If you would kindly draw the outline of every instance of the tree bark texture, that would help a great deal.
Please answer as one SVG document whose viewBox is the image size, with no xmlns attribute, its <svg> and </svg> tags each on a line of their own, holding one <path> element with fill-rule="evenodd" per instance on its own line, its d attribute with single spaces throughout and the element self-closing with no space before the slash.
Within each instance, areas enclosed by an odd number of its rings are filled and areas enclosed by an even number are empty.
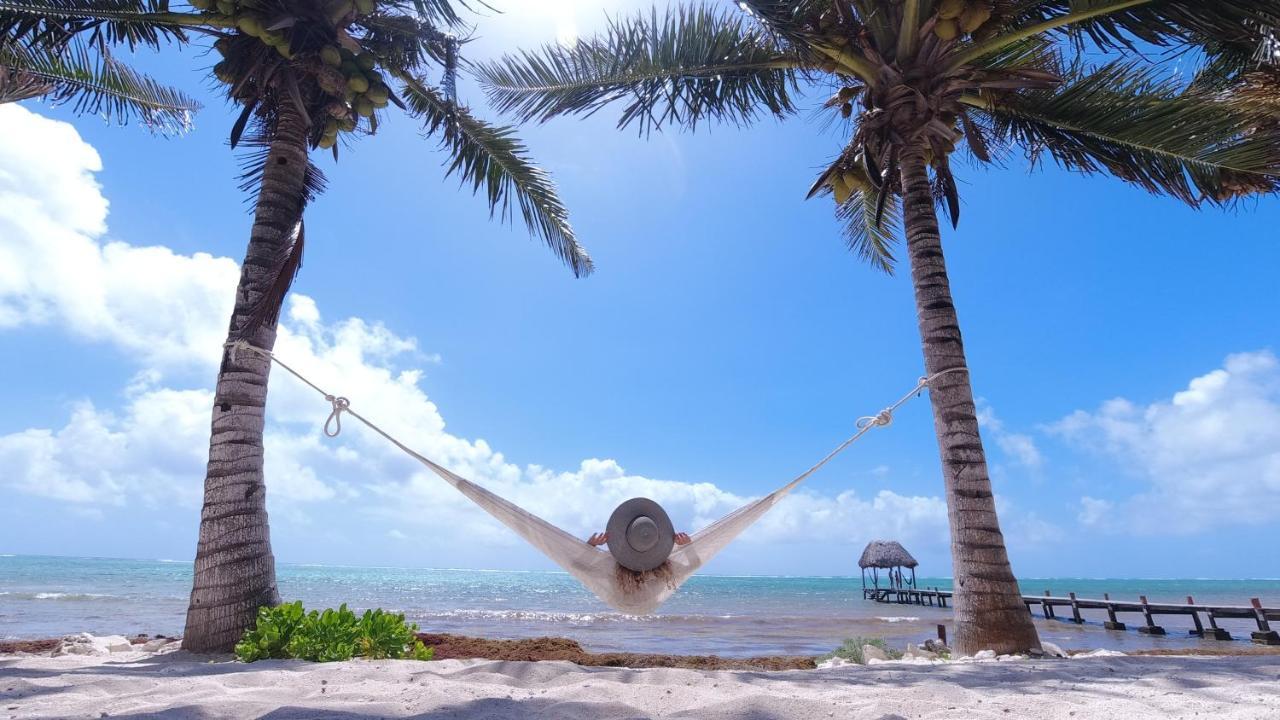
<svg viewBox="0 0 1280 720">
<path fill-rule="evenodd" d="M 266 506 L 264 471 L 263 433 L 270 361 L 254 352 L 224 353 L 215 391 L 209 454 L 193 583 L 182 648 L 197 652 L 228 652 L 254 622 L 258 608 L 279 603 Z M 304 203 L 308 145 L 307 124 L 289 102 L 281 104 L 257 200 L 250 240 L 242 267 L 227 341 L 242 338 L 242 331 L 260 299 L 271 289 L 288 251 Z M 275 322 L 263 322 L 243 339 L 268 351 L 275 345 Z"/>
<path fill-rule="evenodd" d="M 998 520 L 968 370 L 946 373 L 931 383 L 929 392 L 942 465 L 949 519 L 955 588 L 954 603 L 954 647 L 959 654 L 970 655 L 986 648 L 1001 654 L 1040 650 L 1039 639 L 1012 571 Z M 949 287 L 935 205 L 923 145 L 905 146 L 899 159 L 904 201 L 904 225 L 926 371 L 928 376 L 952 368 L 967 368 L 958 318 Z"/>
</svg>

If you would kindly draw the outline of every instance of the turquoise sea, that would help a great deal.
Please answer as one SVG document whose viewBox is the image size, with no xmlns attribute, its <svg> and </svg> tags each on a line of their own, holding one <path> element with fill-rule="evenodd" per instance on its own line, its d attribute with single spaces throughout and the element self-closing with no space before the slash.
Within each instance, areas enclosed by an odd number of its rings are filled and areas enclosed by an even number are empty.
<svg viewBox="0 0 1280 720">
<path fill-rule="evenodd" d="M 859 577 L 763 577 L 695 576 L 655 615 L 636 617 L 613 613 L 564 573 L 296 565 L 280 563 L 277 578 L 283 599 L 302 599 L 308 607 L 335 606 L 344 602 L 357 609 L 380 607 L 403 612 L 424 630 L 507 638 L 553 635 L 574 638 L 590 650 L 714 654 L 733 656 L 768 654 L 818 654 L 853 636 L 880 636 L 900 645 L 934 636 L 937 624 L 951 622 L 950 609 L 884 604 L 862 600 Z M 190 561 L 139 560 L 0 555 L 0 638 L 41 638 L 82 631 L 100 634 L 181 634 L 192 576 Z M 1280 605 L 1280 580 L 1030 578 L 1020 581 L 1025 594 L 1076 592 L 1078 596 L 1135 599 L 1144 593 L 1150 601 L 1182 601 L 1190 594 L 1201 604 L 1247 604 L 1250 597 L 1259 597 L 1269 606 Z M 1170 634 L 1162 639 L 1102 629 L 1100 614 L 1085 613 L 1090 622 L 1080 626 L 1056 620 L 1037 620 L 1042 638 L 1072 649 L 1221 646 L 1186 636 L 1190 620 L 1170 617 L 1161 621 Z M 1252 622 L 1222 621 L 1235 637 L 1247 638 Z M 950 588 L 949 579 L 921 578 L 920 586 Z M 1130 616 L 1130 628 L 1140 623 L 1140 616 Z"/>
</svg>

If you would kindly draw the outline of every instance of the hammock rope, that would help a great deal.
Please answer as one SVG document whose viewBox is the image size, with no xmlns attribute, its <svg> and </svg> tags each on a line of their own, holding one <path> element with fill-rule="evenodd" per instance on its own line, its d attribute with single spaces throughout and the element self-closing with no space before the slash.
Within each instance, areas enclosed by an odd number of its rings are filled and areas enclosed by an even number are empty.
<svg viewBox="0 0 1280 720">
<path fill-rule="evenodd" d="M 332 439 L 342 432 L 342 414 L 348 414 L 432 471 L 567 571 L 604 602 L 619 611 L 632 614 L 649 614 L 673 594 L 684 581 L 796 487 L 873 429 L 890 425 L 896 411 L 926 389 L 939 377 L 954 372 L 968 372 L 966 367 L 949 368 L 919 379 L 916 386 L 892 404 L 874 415 L 859 417 L 855 424 L 856 432 L 813 465 L 780 488 L 733 511 L 692 535 L 691 542 L 673 550 L 661 578 L 643 578 L 624 583 L 619 580 L 618 567 L 610 554 L 589 545 L 584 541 L 453 472 L 417 452 L 352 408 L 349 398 L 329 393 L 271 352 L 242 340 L 225 343 L 233 364 L 239 352 L 250 352 L 278 365 L 321 395 L 332 407 L 323 427 L 324 434 Z"/>
</svg>

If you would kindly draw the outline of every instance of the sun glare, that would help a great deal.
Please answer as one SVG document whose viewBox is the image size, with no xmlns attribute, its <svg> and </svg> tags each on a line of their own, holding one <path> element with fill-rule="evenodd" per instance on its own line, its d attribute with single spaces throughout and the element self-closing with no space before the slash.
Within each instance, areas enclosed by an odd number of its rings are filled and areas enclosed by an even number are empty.
<svg viewBox="0 0 1280 720">
<path fill-rule="evenodd" d="M 567 45 L 572 44 L 578 39 L 580 31 L 579 21 L 591 22 L 606 12 L 613 12 L 624 8 L 628 3 L 617 0 L 508 0 L 498 5 L 505 14 L 522 17 L 535 26 L 527 28 L 531 32 L 546 33 L 546 25 L 550 24 L 550 29 L 558 43 Z"/>
</svg>

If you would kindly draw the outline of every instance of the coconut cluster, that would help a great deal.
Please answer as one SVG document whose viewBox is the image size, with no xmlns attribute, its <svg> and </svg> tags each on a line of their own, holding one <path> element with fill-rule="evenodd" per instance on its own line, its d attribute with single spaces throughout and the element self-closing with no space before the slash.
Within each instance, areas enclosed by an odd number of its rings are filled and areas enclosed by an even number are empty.
<svg viewBox="0 0 1280 720">
<path fill-rule="evenodd" d="M 328 148 L 333 146 L 339 131 L 349 132 L 355 129 L 359 117 L 371 117 L 377 109 L 386 107 L 390 99 L 390 91 L 382 76 L 376 69 L 376 58 L 370 53 L 355 54 L 345 48 L 334 46 L 325 46 L 319 52 L 319 57 L 324 67 L 317 75 L 317 82 L 322 89 L 335 99 L 328 106 L 330 117 L 325 126 L 317 147 Z"/>
<path fill-rule="evenodd" d="M 317 141 L 318 148 L 334 147 L 339 132 L 351 132 L 356 129 L 361 117 L 370 118 L 377 109 L 385 107 L 390 99 L 390 91 L 382 76 L 377 70 L 377 58 L 369 53 L 357 53 L 336 44 L 327 44 L 314 51 L 310 49 L 301 52 L 300 60 L 309 64 L 319 88 L 333 100 L 324 107 L 328 115 Z M 294 60 L 294 48 L 289 27 L 276 27 L 265 10 L 266 0 L 188 0 L 192 6 L 203 12 L 219 16 L 224 24 L 230 26 L 272 48 L 284 59 Z M 332 14 L 335 22 L 372 13 L 377 9 L 377 0 L 338 0 L 332 4 Z M 225 59 L 214 66 L 213 72 L 220 81 L 229 84 L 239 81 L 231 64 Z M 231 46 L 230 38 L 224 38 L 215 43 L 215 49 L 226 56 Z"/>
<path fill-rule="evenodd" d="M 941 40 L 953 40 L 964 34 L 981 34 L 983 28 L 991 19 L 994 8 L 991 0 L 941 0 L 938 6 L 936 22 L 933 29 L 934 34 Z"/>
</svg>

